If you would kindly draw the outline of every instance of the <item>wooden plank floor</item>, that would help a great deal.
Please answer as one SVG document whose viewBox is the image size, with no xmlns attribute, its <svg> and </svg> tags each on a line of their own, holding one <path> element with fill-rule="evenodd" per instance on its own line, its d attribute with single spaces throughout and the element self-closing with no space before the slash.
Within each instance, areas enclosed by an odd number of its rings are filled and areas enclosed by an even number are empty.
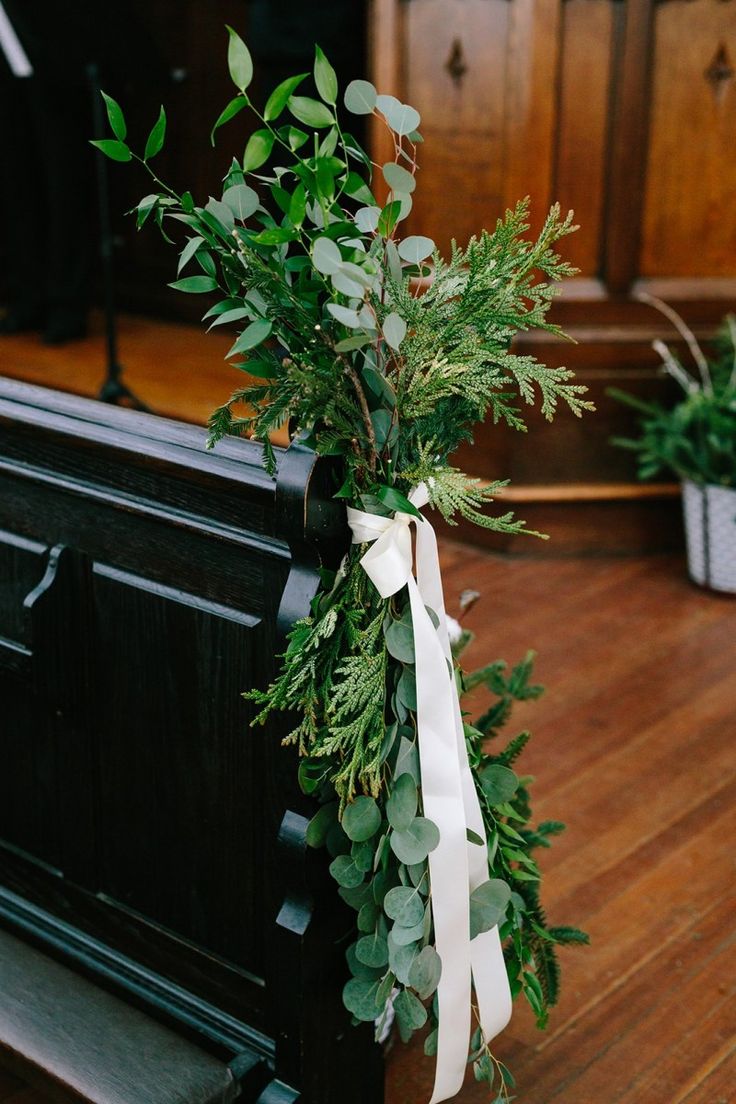
<svg viewBox="0 0 736 1104">
<path fill-rule="evenodd" d="M 535 735 L 521 763 L 537 778 L 538 816 L 567 820 L 568 831 L 544 856 L 545 898 L 552 923 L 576 923 L 590 931 L 591 948 L 562 950 L 563 996 L 546 1033 L 537 1032 L 527 1008 L 518 1005 L 511 1026 L 497 1042 L 497 1054 L 516 1072 L 518 1104 L 731 1104 L 736 1098 L 736 1004 L 732 997 L 736 986 L 733 783 L 736 772 L 736 603 L 690 585 L 679 557 L 554 561 L 506 560 L 463 547 L 444 544 L 447 601 L 469 586 L 484 594 L 466 621 L 478 635 L 467 662 L 519 658 L 529 646 L 538 650 L 538 676 L 548 689 L 542 700 L 519 707 L 514 730 L 529 726 Z M 387 1104 L 427 1104 L 433 1068 L 414 1045 L 408 1053 L 397 1042 L 389 1057 Z M 487 1102 L 488 1096 L 471 1078 L 459 1099 L 462 1104 Z"/>
<path fill-rule="evenodd" d="M 526 753 L 525 769 L 537 777 L 538 816 L 566 819 L 569 830 L 544 857 L 546 904 L 553 923 L 576 922 L 591 932 L 591 948 L 563 950 L 563 998 L 546 1033 L 539 1033 L 522 1004 L 496 1049 L 517 1075 L 518 1104 L 731 1104 L 736 1099 L 734 919 L 734 775 L 736 771 L 736 602 L 691 586 L 679 556 L 632 559 L 507 559 L 447 542 L 442 547 L 449 608 L 462 589 L 472 586 L 484 595 L 466 619 L 478 637 L 467 660 L 518 659 L 529 646 L 538 650 L 538 675 L 548 688 L 543 701 L 519 707 L 514 728 L 531 727 L 535 737 Z M 427 1104 L 433 1067 L 417 1045 L 407 1049 L 395 1043 L 388 1060 L 387 1104 Z M 19 1104 L 42 1104 L 43 1097 L 0 1075 L 0 1099 Z M 461 1094 L 459 1104 L 487 1104 L 488 1096 L 471 1080 Z"/>
</svg>

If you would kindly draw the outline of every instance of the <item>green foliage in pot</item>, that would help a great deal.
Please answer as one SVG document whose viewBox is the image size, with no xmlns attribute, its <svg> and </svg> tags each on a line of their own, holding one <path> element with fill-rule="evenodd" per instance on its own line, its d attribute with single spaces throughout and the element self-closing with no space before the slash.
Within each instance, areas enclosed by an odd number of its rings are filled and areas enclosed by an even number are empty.
<svg viewBox="0 0 736 1104">
<path fill-rule="evenodd" d="M 641 433 L 638 438 L 614 437 L 612 443 L 635 452 L 637 458 L 639 479 L 647 479 L 668 472 L 701 485 L 736 487 L 736 315 L 727 313 L 708 356 L 703 351 L 689 327 L 673 309 L 654 297 L 641 295 L 642 300 L 651 303 L 671 320 L 687 344 L 698 375 L 693 374 L 663 341 L 652 343 L 662 358 L 663 368 L 682 388 L 685 397 L 673 405 L 645 401 L 613 387 L 607 393 L 636 410 Z"/>
<path fill-rule="evenodd" d="M 577 415 L 589 407 L 570 372 L 509 351 L 513 335 L 534 326 L 560 333 L 546 318 L 557 280 L 575 271 L 555 253 L 555 243 L 575 228 L 553 207 L 538 236 L 529 241 L 526 200 L 445 260 L 426 236 L 399 237 L 417 184 L 420 113 L 360 79 L 351 83 L 341 99 L 348 114 L 376 117 L 392 137 L 395 159 L 377 167 L 342 123 L 335 71 L 318 47 L 312 72 L 284 80 L 259 110 L 248 94 L 253 72 L 249 51 L 231 29 L 228 59 L 236 93 L 215 123 L 212 135 L 247 108 L 259 122 L 240 157 L 229 161 L 220 195 L 202 204 L 188 191 L 179 193 L 158 178 L 151 164 L 163 145 L 167 121 L 163 109 L 139 156 L 129 144 L 123 111 L 106 96 L 112 138 L 95 144 L 113 160 L 141 162 L 157 185 L 135 208 L 139 228 L 152 219 L 167 238 L 183 228 L 175 289 L 213 297 L 204 317 L 209 325 L 237 328 L 230 354 L 244 382 L 211 416 L 209 445 L 228 434 L 249 434 L 261 442 L 269 471 L 277 465 L 270 434 L 285 423 L 304 434 L 316 453 L 341 457 L 344 478 L 335 495 L 363 511 L 390 518 L 396 511 L 418 514 L 407 495 L 419 483 L 427 484 L 431 504 L 452 524 L 457 515 L 508 534 L 525 530 L 510 513 L 492 517 L 481 511 L 504 484 L 482 485 L 452 466 L 451 454 L 486 417 L 524 431 L 523 406 L 537 402 L 548 419 L 561 401 Z M 337 573 L 325 573 L 310 614 L 292 630 L 279 675 L 271 687 L 246 695 L 261 707 L 256 724 L 278 710 L 292 711 L 298 722 L 285 741 L 299 749 L 301 787 L 320 802 L 307 834 L 310 845 L 327 847 L 340 895 L 355 911 L 355 930 L 349 940 L 344 1001 L 355 1020 L 382 1020 L 391 995 L 402 1039 L 428 1024 L 427 1052 L 435 1047 L 438 1010 L 434 996 L 442 967 L 434 948 L 428 856 L 437 843 L 438 829 L 424 815 L 417 739 L 414 641 L 406 591 L 382 599 L 359 563 L 365 548 L 353 545 Z M 467 677 L 471 686 L 485 685 L 496 700 L 475 726 L 466 725 L 466 743 L 488 837 L 488 879 L 469 900 L 474 934 L 499 925 L 513 994 L 524 992 L 541 1026 L 558 997 L 557 944 L 586 941 L 576 928 L 548 927 L 540 901 L 540 874 L 535 855 L 562 826 L 554 821 L 532 827 L 528 782 L 514 768 L 529 735 L 522 734 L 497 751 L 494 740 L 514 701 L 537 697 L 529 657 L 510 672 L 499 662 Z M 476 1076 L 504 1100 L 511 1080 L 476 1031 L 470 1055 Z M 372 188 L 380 177 L 389 199 L 379 204 Z"/>
</svg>

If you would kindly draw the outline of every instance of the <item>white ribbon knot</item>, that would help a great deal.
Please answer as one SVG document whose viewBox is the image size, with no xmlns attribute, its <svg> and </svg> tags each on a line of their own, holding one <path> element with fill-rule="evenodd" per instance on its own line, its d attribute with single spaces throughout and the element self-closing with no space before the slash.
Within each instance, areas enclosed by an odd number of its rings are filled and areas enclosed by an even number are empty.
<svg viewBox="0 0 736 1104">
<path fill-rule="evenodd" d="M 461 1089 L 465 1073 L 471 1024 L 471 980 L 475 988 L 481 1027 L 487 1043 L 505 1027 L 511 1017 L 512 1001 L 497 927 L 470 940 L 469 895 L 489 878 L 485 829 L 467 754 L 457 689 L 454 677 L 435 533 L 427 519 L 400 512 L 389 518 L 347 508 L 353 543 L 372 543 L 360 563 L 384 599 L 408 586 L 414 635 L 417 690 L 417 724 L 424 814 L 438 826 L 441 841 L 428 858 L 436 949 L 443 966 L 438 992 L 440 1015 L 435 1082 L 430 1104 L 450 1099 Z M 410 502 L 419 509 L 430 501 L 424 483 L 411 492 Z M 414 578 L 411 525 L 416 525 L 416 574 Z M 467 841 L 468 828 L 484 841 L 482 846 Z M 425 607 L 432 608 L 440 622 L 436 630 Z"/>
</svg>

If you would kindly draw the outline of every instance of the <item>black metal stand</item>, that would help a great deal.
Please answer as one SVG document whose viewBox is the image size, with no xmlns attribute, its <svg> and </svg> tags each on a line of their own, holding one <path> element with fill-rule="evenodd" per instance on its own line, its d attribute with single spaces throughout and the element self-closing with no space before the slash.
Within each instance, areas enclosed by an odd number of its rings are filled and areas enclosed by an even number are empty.
<svg viewBox="0 0 736 1104">
<path fill-rule="evenodd" d="M 106 350 L 106 375 L 98 394 L 98 399 L 108 403 L 125 405 L 141 411 L 149 409 L 123 381 L 123 368 L 118 360 L 117 341 L 117 322 L 115 308 L 113 239 L 110 214 L 110 203 L 108 170 L 105 156 L 99 151 L 96 156 L 96 172 L 99 219 L 99 242 L 103 287 L 103 305 L 105 324 Z M 105 124 L 102 98 L 100 92 L 99 69 L 95 62 L 87 65 L 87 75 L 91 94 L 94 132 L 96 138 L 104 138 Z"/>
</svg>

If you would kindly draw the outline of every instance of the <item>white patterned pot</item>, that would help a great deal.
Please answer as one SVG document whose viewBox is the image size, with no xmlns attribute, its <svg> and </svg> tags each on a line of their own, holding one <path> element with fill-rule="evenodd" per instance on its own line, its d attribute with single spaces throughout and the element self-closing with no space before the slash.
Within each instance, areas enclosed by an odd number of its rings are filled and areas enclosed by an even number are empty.
<svg viewBox="0 0 736 1104">
<path fill-rule="evenodd" d="M 712 485 L 699 485 L 685 479 L 683 483 L 683 504 L 689 575 L 695 582 L 719 591 L 736 593 L 736 489 Z"/>
</svg>

